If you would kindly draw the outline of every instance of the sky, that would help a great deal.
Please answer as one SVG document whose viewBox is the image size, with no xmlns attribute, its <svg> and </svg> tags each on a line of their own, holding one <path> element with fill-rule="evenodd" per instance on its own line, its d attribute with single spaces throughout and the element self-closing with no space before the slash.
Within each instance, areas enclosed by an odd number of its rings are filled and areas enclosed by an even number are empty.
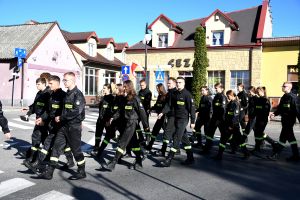
<svg viewBox="0 0 300 200">
<path fill-rule="evenodd" d="M 146 23 L 151 23 L 161 14 L 165 15 L 175 22 L 180 22 L 205 17 L 211 14 L 214 10 L 218 9 L 224 12 L 229 12 L 254 7 L 262 4 L 262 0 L 153 0 L 149 1 L 141 0 L 91 0 L 87 1 L 81 0 L 51 0 L 47 1 L 35 0 L 28 0 L 24 1 L 18 0 L 0 0 L 0 25 L 9 25 L 22 24 L 29 20 L 34 20 L 40 22 L 46 22 L 57 21 L 62 29 L 71 32 L 78 32 L 95 31 L 99 38 L 113 37 L 116 43 L 127 42 L 130 46 L 142 40 L 144 36 Z M 273 20 L 273 37 L 300 35 L 300 24 L 299 20 L 300 6 L 300 0 L 271 0 L 271 9 Z"/>
</svg>

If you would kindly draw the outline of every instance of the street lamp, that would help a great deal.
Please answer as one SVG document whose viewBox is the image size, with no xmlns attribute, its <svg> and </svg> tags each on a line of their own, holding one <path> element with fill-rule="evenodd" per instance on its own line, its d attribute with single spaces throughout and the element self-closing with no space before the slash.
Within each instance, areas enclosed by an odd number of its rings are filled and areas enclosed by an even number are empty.
<svg viewBox="0 0 300 200">
<path fill-rule="evenodd" d="M 149 34 L 148 29 L 148 23 L 146 23 L 145 35 L 144 38 L 143 42 L 145 45 L 145 66 L 144 71 L 146 82 L 147 80 L 147 44 L 150 42 L 151 38 L 151 34 Z M 147 84 L 149 84 L 148 82 Z"/>
</svg>

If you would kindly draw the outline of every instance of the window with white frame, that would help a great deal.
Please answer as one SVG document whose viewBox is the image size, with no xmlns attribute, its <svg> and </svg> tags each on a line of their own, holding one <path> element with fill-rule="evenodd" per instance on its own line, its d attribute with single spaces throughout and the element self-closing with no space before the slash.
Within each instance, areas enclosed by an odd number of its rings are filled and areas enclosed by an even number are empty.
<svg viewBox="0 0 300 200">
<path fill-rule="evenodd" d="M 90 56 L 94 56 L 94 46 L 96 46 L 92 43 L 88 43 L 88 53 Z"/>
<path fill-rule="evenodd" d="M 225 71 L 208 71 L 208 86 L 210 90 L 214 95 L 215 91 L 214 86 L 216 83 L 220 83 L 224 85 L 222 86 L 225 86 Z"/>
<path fill-rule="evenodd" d="M 168 47 L 168 34 L 166 33 L 162 33 L 164 34 L 158 34 L 158 47 Z"/>
<path fill-rule="evenodd" d="M 106 71 L 104 77 L 105 81 L 103 82 L 106 84 L 116 83 L 116 72 L 112 71 Z"/>
<path fill-rule="evenodd" d="M 215 46 L 220 46 L 224 45 L 224 31 L 213 31 L 212 34 L 212 45 Z"/>
<path fill-rule="evenodd" d="M 144 72 L 143 71 L 139 71 L 137 72 L 136 70 L 136 91 L 138 92 L 140 89 L 140 82 L 141 80 L 145 80 Z M 146 82 L 148 86 L 149 84 L 149 71 L 147 71 L 147 77 Z"/>
<path fill-rule="evenodd" d="M 248 89 L 249 85 L 250 87 L 249 71 L 247 70 L 240 70 L 236 71 L 231 71 L 230 88 L 231 89 L 235 91 L 236 93 L 237 91 L 237 84 L 241 83 L 243 84 L 245 89 Z"/>
<path fill-rule="evenodd" d="M 113 60 L 114 56 L 114 50 L 112 46 L 110 45 L 109 45 L 106 50 L 107 54 L 106 58 L 110 60 Z"/>
<path fill-rule="evenodd" d="M 90 96 L 96 95 L 98 94 L 99 76 L 98 77 L 99 71 L 98 69 L 86 67 L 85 70 L 85 95 L 92 95 Z"/>
</svg>

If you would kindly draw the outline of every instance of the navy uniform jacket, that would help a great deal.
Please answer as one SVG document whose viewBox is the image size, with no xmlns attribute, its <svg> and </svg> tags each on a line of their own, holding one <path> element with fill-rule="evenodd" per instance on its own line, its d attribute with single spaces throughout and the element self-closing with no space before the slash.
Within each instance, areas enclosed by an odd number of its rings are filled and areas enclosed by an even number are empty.
<svg viewBox="0 0 300 200">
<path fill-rule="evenodd" d="M 0 100 L 0 125 L 2 128 L 3 133 L 5 134 L 10 132 L 9 128 L 8 127 L 8 122 L 6 118 L 7 117 L 4 117 L 2 109 L 2 104 Z"/>
<path fill-rule="evenodd" d="M 233 100 L 229 102 L 226 107 L 225 120 L 225 124 L 226 122 L 227 127 L 231 127 L 231 128 L 235 127 L 239 127 L 239 122 L 240 106 L 238 101 L 237 100 Z"/>
<path fill-rule="evenodd" d="M 289 122 L 293 124 L 296 122 L 296 116 L 299 120 L 299 114 L 300 116 L 299 109 L 299 108 L 297 104 L 297 97 L 295 94 L 291 93 L 286 93 L 288 94 L 285 94 L 281 97 L 280 102 L 277 109 L 274 113 L 276 115 L 281 115 L 282 119 L 282 122 Z"/>
<path fill-rule="evenodd" d="M 255 104 L 254 112 L 254 116 L 255 116 L 257 121 L 261 121 L 268 122 L 269 113 L 271 108 L 271 105 L 269 100 L 265 97 L 256 97 L 258 98 L 255 98 L 254 106 Z"/>
<path fill-rule="evenodd" d="M 191 124 L 194 124 L 195 122 L 195 109 L 194 102 L 192 96 L 189 91 L 188 92 L 185 88 L 180 91 L 178 90 L 174 92 L 174 95 L 172 95 L 171 104 L 171 109 L 173 106 L 175 114 L 175 118 L 184 119 L 189 119 L 190 116 Z"/>
<path fill-rule="evenodd" d="M 65 97 L 63 107 L 62 114 L 60 117 L 60 121 L 64 124 L 68 124 L 81 123 L 85 118 L 85 103 L 86 105 L 85 99 L 81 91 L 75 86 L 76 87 L 71 90 L 68 90 Z"/>
<path fill-rule="evenodd" d="M 216 119 L 223 120 L 225 119 L 225 114 L 226 110 L 227 100 L 226 96 L 222 93 L 217 93 L 214 98 L 213 101 L 213 115 L 212 117 Z"/>
<path fill-rule="evenodd" d="M 174 89 L 169 89 L 166 97 L 166 103 L 162 111 L 163 114 L 166 114 L 167 118 L 168 117 L 174 116 L 174 107 L 171 107 L 171 100 L 173 96 L 177 90 L 176 88 L 172 88 Z"/>
<path fill-rule="evenodd" d="M 208 95 L 206 96 L 202 96 L 199 103 L 198 110 L 197 108 L 196 112 L 199 112 L 198 117 L 199 118 L 202 120 L 206 121 L 210 119 L 211 118 L 212 108 L 212 98 Z"/>
<path fill-rule="evenodd" d="M 111 118 L 112 114 L 112 109 L 114 98 L 115 97 L 111 94 L 103 96 L 99 104 L 99 119 L 103 119 L 108 120 Z"/>
<path fill-rule="evenodd" d="M 247 112 L 247 111 L 249 103 L 249 98 L 247 93 L 243 90 L 244 91 L 239 92 L 237 96 L 238 96 L 240 103 L 240 110 L 245 112 L 246 114 Z"/>
<path fill-rule="evenodd" d="M 148 110 L 149 112 L 151 105 L 152 94 L 151 91 L 147 88 L 143 90 L 141 89 L 138 94 L 138 95 L 140 98 L 144 108 L 147 112 Z"/>
<path fill-rule="evenodd" d="M 156 102 L 152 108 L 150 109 L 153 110 L 157 113 L 159 113 L 157 114 L 161 113 L 166 103 L 166 95 L 159 95 Z"/>
<path fill-rule="evenodd" d="M 50 94 L 49 90 L 45 89 L 42 91 L 38 91 L 35 97 L 33 104 L 29 106 L 29 111 L 28 109 L 27 115 L 29 116 L 33 114 L 36 114 L 36 118 L 37 118 L 41 117 L 44 112 L 48 109 L 48 105 L 50 96 Z"/>
<path fill-rule="evenodd" d="M 147 117 L 146 112 L 139 97 L 138 96 L 134 96 L 132 100 L 127 99 L 129 98 L 124 98 L 124 103 L 120 104 L 122 105 L 122 108 L 117 112 L 113 115 L 113 120 L 122 120 L 124 119 L 125 121 L 134 120 L 141 121 L 144 129 L 148 129 L 149 127 L 148 121 Z"/>
</svg>

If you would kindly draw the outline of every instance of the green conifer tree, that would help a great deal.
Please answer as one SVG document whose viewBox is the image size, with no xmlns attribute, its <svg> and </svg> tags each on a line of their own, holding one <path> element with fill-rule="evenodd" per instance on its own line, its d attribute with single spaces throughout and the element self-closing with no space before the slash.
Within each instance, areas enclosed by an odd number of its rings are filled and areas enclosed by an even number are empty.
<svg viewBox="0 0 300 200">
<path fill-rule="evenodd" d="M 206 85 L 207 81 L 206 79 L 207 75 L 207 67 L 209 66 L 209 62 L 207 57 L 206 36 L 205 29 L 202 27 L 197 27 L 196 30 L 194 38 L 195 49 L 193 67 L 193 71 L 192 90 L 192 94 L 194 98 L 195 104 L 195 106 L 198 106 L 200 101 L 200 87 Z"/>
</svg>

